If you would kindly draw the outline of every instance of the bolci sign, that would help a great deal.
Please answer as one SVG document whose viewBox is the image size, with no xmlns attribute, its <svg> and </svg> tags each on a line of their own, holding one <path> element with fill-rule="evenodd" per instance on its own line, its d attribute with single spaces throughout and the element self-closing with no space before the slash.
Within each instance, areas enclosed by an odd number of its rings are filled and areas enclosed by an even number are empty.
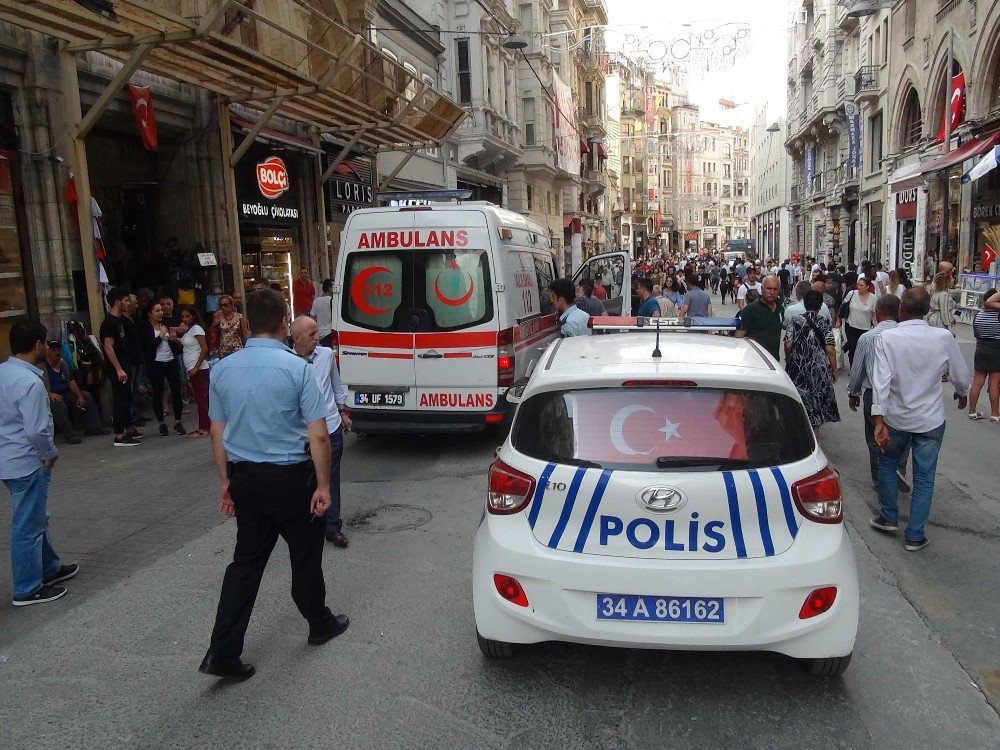
<svg viewBox="0 0 1000 750">
<path fill-rule="evenodd" d="M 234 170 L 236 183 L 238 216 L 241 222 L 261 225 L 284 226 L 296 225 L 300 217 L 300 205 L 296 169 L 299 162 L 292 152 L 284 152 L 279 156 L 270 147 L 254 144 L 237 164 Z"/>
<path fill-rule="evenodd" d="M 263 162 L 256 165 L 257 184 L 261 193 L 265 198 L 273 200 L 289 190 L 289 178 L 288 171 L 282 159 L 276 156 L 270 156 Z"/>
</svg>

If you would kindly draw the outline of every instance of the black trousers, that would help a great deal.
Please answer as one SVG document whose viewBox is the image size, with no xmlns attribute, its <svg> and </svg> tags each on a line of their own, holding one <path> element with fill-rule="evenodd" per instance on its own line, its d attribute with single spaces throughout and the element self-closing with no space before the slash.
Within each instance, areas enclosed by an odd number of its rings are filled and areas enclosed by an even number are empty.
<svg viewBox="0 0 1000 750">
<path fill-rule="evenodd" d="M 131 384 L 128 380 L 125 384 L 119 382 L 116 374 L 112 373 L 107 376 L 111 382 L 113 397 L 113 427 L 115 435 L 121 435 L 127 427 L 132 425 L 131 411 L 132 401 L 132 393 Z"/>
<path fill-rule="evenodd" d="M 180 422 L 182 418 L 182 403 L 179 366 L 176 359 L 168 362 L 153 361 L 148 363 L 148 375 L 153 391 L 152 405 L 154 414 L 159 423 L 164 421 L 163 401 L 164 395 L 164 379 L 168 382 L 170 386 L 174 417 L 176 422 Z"/>
<path fill-rule="evenodd" d="M 245 635 L 265 568 L 279 536 L 284 539 L 289 549 L 292 579 L 292 598 L 303 617 L 313 626 L 319 626 L 332 619 L 333 615 L 325 603 L 326 593 L 322 565 L 325 527 L 323 518 L 314 518 L 310 512 L 310 502 L 316 487 L 315 475 L 310 462 L 287 466 L 271 464 L 233 463 L 230 491 L 234 503 L 237 522 L 237 538 L 233 560 L 226 570 L 209 651 L 217 656 L 238 657 L 243 651 Z"/>
<path fill-rule="evenodd" d="M 862 334 L 866 332 L 866 329 L 858 329 L 854 328 L 849 324 L 845 322 L 846 343 L 843 347 L 849 356 L 849 363 L 853 366 L 855 351 L 858 341 Z"/>
</svg>

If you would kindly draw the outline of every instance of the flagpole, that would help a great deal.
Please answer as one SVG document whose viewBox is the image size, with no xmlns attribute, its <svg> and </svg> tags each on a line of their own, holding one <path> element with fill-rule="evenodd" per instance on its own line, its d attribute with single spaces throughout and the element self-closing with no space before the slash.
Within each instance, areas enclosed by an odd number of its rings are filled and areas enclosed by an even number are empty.
<svg viewBox="0 0 1000 750">
<path fill-rule="evenodd" d="M 944 118 L 945 133 L 943 153 L 947 155 L 950 151 L 952 117 L 951 106 L 953 94 L 952 84 L 954 60 L 954 40 L 953 29 L 949 29 L 949 42 L 947 64 L 946 68 Z M 945 259 L 948 248 L 950 213 L 950 188 L 949 169 L 942 170 L 941 183 L 942 199 L 941 222 L 938 259 L 939 263 Z"/>
</svg>

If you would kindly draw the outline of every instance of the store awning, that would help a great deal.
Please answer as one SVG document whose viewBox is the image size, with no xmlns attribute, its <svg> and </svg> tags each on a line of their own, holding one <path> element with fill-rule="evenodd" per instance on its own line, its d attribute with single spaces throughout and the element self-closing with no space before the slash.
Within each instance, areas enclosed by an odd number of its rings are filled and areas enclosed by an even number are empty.
<svg viewBox="0 0 1000 750">
<path fill-rule="evenodd" d="M 325 0 L 285 0 L 280 3 L 260 3 L 255 0 L 203 0 L 181 4 L 140 0 L 114 0 L 109 15 L 88 10 L 86 4 L 61 0 L 0 0 L 0 15 L 6 21 L 65 41 L 70 52 L 99 51 L 125 63 L 124 74 L 138 69 L 213 91 L 229 103 L 239 102 L 263 112 L 262 121 L 277 116 L 304 123 L 345 142 L 371 151 L 398 150 L 440 146 L 467 116 L 464 110 L 381 52 L 377 47 L 348 29 L 345 18 L 334 19 L 325 12 L 336 13 L 344 4 Z M 172 11 L 166 5 L 197 9 L 186 16 Z"/>
<path fill-rule="evenodd" d="M 590 154 L 591 150 L 588 144 L 585 139 L 581 138 L 580 143 L 581 154 Z"/>
<path fill-rule="evenodd" d="M 570 229 L 572 233 L 580 233 L 582 230 L 582 223 L 580 218 L 568 215 L 564 215 L 564 229 Z"/>
<path fill-rule="evenodd" d="M 311 142 L 293 135 L 265 127 L 260 130 L 255 137 L 260 138 L 273 142 L 312 152 L 319 151 Z M 233 125 L 244 133 L 251 133 L 255 127 L 253 123 L 233 116 L 229 119 Z"/>
<path fill-rule="evenodd" d="M 1000 131 L 984 137 L 975 138 L 968 141 L 955 150 L 941 156 L 935 160 L 923 166 L 921 173 L 926 174 L 949 168 L 962 163 L 966 160 L 982 155 L 1000 144 Z"/>
<path fill-rule="evenodd" d="M 604 158 L 608 158 L 608 153 L 604 144 L 598 142 L 597 147 L 599 157 Z"/>
<path fill-rule="evenodd" d="M 921 174 L 923 165 L 918 162 L 914 162 L 903 166 L 894 171 L 889 179 L 890 192 L 897 192 L 913 188 L 918 187 L 924 183 L 924 179 Z"/>
</svg>

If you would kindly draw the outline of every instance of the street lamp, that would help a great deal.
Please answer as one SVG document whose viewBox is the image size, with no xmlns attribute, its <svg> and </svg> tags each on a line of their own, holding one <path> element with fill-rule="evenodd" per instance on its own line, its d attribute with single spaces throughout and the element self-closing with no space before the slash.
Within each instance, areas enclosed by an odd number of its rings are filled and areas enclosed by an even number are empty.
<svg viewBox="0 0 1000 750">
<path fill-rule="evenodd" d="M 506 49 L 516 51 L 522 51 L 529 46 L 528 42 L 524 37 L 517 35 L 511 35 L 504 41 L 502 46 Z"/>
<path fill-rule="evenodd" d="M 780 127 L 778 122 L 776 121 L 769 126 L 766 130 L 766 132 L 771 133 L 776 133 L 780 132 Z"/>
</svg>

